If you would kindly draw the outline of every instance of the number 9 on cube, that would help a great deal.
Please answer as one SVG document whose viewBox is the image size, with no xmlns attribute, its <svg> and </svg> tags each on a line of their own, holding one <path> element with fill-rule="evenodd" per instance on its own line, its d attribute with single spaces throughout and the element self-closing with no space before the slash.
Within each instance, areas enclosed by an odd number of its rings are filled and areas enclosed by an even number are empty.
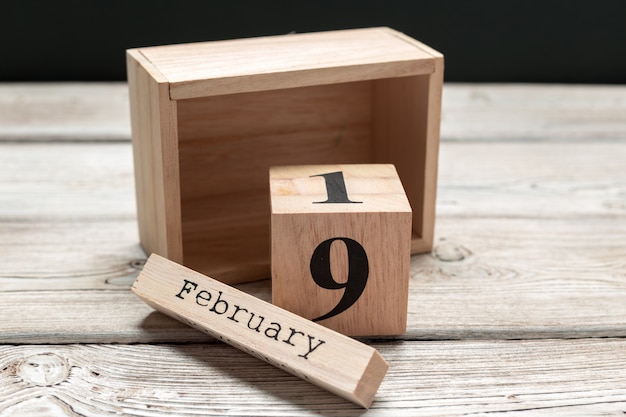
<svg viewBox="0 0 626 417">
<path fill-rule="evenodd" d="M 276 305 L 350 336 L 379 336 L 404 334 L 406 329 L 411 238 L 411 208 L 394 166 L 387 164 L 358 165 L 311 165 L 272 167 L 270 171 L 272 302 Z"/>
</svg>

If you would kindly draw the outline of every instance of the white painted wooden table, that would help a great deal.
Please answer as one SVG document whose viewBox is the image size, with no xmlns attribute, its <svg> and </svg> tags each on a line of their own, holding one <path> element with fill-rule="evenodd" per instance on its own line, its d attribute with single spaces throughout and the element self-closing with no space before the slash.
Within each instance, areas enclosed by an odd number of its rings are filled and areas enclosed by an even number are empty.
<svg viewBox="0 0 626 417">
<path fill-rule="evenodd" d="M 154 312 L 128 291 L 146 256 L 138 244 L 126 85 L 44 85 L 0 85 L 0 416 L 209 415 L 443 416 L 447 415 L 625 415 L 626 404 L 626 87 L 483 85 L 445 85 L 435 250 L 412 258 L 408 333 L 396 340 L 364 340 L 377 348 L 392 366 L 371 408 L 367 411 Z M 266 300 L 270 297 L 268 280 L 239 287 Z"/>
</svg>

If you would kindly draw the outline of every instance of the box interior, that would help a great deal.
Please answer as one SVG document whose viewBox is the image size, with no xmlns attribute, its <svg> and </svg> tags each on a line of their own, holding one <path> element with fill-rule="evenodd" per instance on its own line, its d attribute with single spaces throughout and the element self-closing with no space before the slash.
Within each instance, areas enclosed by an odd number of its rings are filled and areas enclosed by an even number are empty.
<svg viewBox="0 0 626 417">
<path fill-rule="evenodd" d="M 428 91 L 428 75 L 414 76 L 216 96 L 176 101 L 177 105 L 183 253 L 185 265 L 232 283 L 270 277 L 269 260 L 270 242 L 269 167 L 276 165 L 374 163 L 394 163 L 413 207 L 413 238 L 421 237 L 423 202 Z"/>
</svg>

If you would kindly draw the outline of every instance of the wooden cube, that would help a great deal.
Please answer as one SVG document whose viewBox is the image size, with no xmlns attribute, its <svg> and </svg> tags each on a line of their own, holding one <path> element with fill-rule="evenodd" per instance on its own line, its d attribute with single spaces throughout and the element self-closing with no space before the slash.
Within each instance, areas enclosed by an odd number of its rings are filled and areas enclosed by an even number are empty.
<svg viewBox="0 0 626 417">
<path fill-rule="evenodd" d="M 411 208 L 394 166 L 388 165 L 316 165 L 275 167 L 270 170 L 272 298 L 274 304 L 344 334 L 358 336 L 396 335 L 404 333 L 406 328 L 411 239 Z"/>
<path fill-rule="evenodd" d="M 270 166 L 290 164 L 395 163 L 413 208 L 413 253 L 428 251 L 432 248 L 443 67 L 442 55 L 419 42 L 389 28 L 372 28 L 140 48 L 127 50 L 127 60 L 140 239 L 147 253 L 154 252 L 228 283 L 234 283 L 268 277 L 270 256 L 268 171 Z"/>
</svg>

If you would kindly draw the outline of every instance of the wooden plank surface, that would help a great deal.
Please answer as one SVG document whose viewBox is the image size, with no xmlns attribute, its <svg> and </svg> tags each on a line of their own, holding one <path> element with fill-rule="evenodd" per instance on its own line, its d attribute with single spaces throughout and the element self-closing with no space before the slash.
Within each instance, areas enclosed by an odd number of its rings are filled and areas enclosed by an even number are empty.
<svg viewBox="0 0 626 417">
<path fill-rule="evenodd" d="M 426 342 L 379 342 L 371 344 L 389 361 L 391 367 L 368 411 L 226 345 L 183 344 L 165 345 L 0 345 L 0 416 L 106 416 L 111 415 L 150 416 L 194 415 L 213 416 L 411 416 L 485 416 L 490 415 L 590 416 L 623 415 L 626 405 L 626 341 L 622 339 L 585 339 L 581 340 Z"/>
<path fill-rule="evenodd" d="M 626 87 L 446 85 L 445 90 L 434 252 L 412 257 L 408 332 L 399 340 L 364 340 L 380 350 L 391 366 L 369 415 L 622 415 L 626 407 L 625 341 L 626 329 L 626 158 Z M 355 407 L 153 311 L 128 291 L 146 256 L 138 245 L 126 85 L 69 85 L 0 85 L 0 359 L 0 415 L 197 415 L 361 415 Z M 269 280 L 239 287 L 263 299 L 270 299 Z M 161 343 L 186 340 L 184 346 Z"/>
<path fill-rule="evenodd" d="M 444 141 L 473 139 L 502 141 L 508 139 L 590 140 L 623 138 L 626 131 L 626 86 L 583 86 L 571 85 L 445 84 L 443 91 L 443 108 L 441 136 Z M 5 84 L 0 83 L 0 140 L 70 140 L 74 141 L 113 140 L 130 140 L 130 118 L 127 83 Z"/>
<path fill-rule="evenodd" d="M 517 141 L 509 143 L 444 142 L 442 146 L 436 246 L 433 253 L 412 257 L 408 332 L 405 339 L 500 337 L 515 338 L 566 336 L 626 336 L 626 283 L 623 278 L 626 228 L 626 186 L 623 163 L 626 158 L 626 142 L 598 141 L 591 143 L 562 143 Z M 2 342 L 72 343 L 95 339 L 82 333 L 94 315 L 111 324 L 108 335 L 106 325 L 98 336 L 109 342 L 126 330 L 125 341 L 175 340 L 180 329 L 166 327 L 162 333 L 145 338 L 135 326 L 145 310 L 126 292 L 145 256 L 138 245 L 133 200 L 131 150 L 129 144 L 111 143 L 73 144 L 11 143 L 2 145 L 0 156 L 2 187 L 2 265 L 0 281 L 3 291 L 12 291 L 4 299 L 0 325 Z M 57 306 L 75 305 L 71 299 L 96 297 L 100 302 L 79 304 L 91 313 L 67 315 Z M 53 297 L 29 297 L 27 292 L 60 290 L 87 291 L 84 295 L 65 291 Z M 32 321 L 16 324 L 12 318 L 27 305 L 34 316 Z M 137 307 L 119 317 L 115 300 Z M 50 334 L 46 327 L 50 316 L 63 325 Z M 257 283 L 248 290 L 267 296 L 269 282 L 260 289 Z M 41 167 L 20 175 L 20 166 Z M 530 171 L 520 158 L 534 168 Z"/>
<path fill-rule="evenodd" d="M 0 141 L 14 140 L 25 141 L 48 141 L 52 140 L 73 141 L 97 141 L 128 140 L 130 136 L 130 116 L 127 84 L 118 83 L 65 83 L 61 85 L 52 83 L 29 84 L 25 83 L 8 83 L 0 84 Z"/>
<path fill-rule="evenodd" d="M 442 138 L 448 140 L 476 139 L 501 141 L 509 139 L 536 140 L 574 140 L 623 139 L 626 131 L 626 86 L 608 85 L 587 86 L 567 85 L 535 85 L 531 84 L 491 85 L 457 84 L 444 89 L 442 128 Z"/>
</svg>

